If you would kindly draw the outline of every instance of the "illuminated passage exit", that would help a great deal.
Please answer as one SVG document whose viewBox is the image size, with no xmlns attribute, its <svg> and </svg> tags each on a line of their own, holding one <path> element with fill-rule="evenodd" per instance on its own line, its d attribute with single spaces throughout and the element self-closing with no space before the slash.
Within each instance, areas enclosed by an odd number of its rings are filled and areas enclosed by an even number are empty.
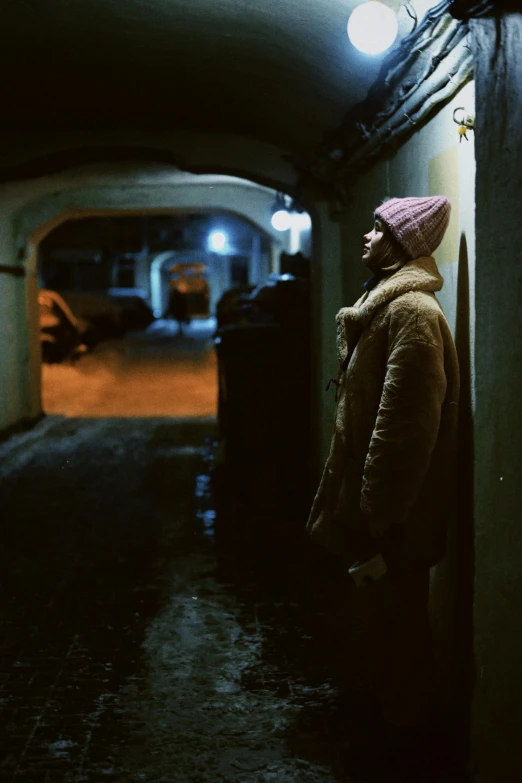
<svg viewBox="0 0 522 783">
<path fill-rule="evenodd" d="M 214 336 L 217 325 L 216 312 L 220 299 L 233 288 L 248 288 L 265 281 L 272 270 L 273 250 L 271 238 L 253 224 L 232 214 L 201 212 L 147 215 L 102 216 L 64 222 L 41 242 L 39 272 L 39 320 L 42 361 L 42 400 L 45 413 L 72 416 L 215 416 L 217 409 L 217 378 Z"/>
</svg>

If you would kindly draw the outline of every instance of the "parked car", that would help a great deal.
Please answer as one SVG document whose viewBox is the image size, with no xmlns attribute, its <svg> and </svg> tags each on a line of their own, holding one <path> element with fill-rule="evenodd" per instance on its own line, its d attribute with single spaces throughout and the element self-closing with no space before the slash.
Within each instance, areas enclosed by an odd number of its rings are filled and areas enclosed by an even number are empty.
<svg viewBox="0 0 522 783">
<path fill-rule="evenodd" d="M 154 321 L 154 316 L 146 301 L 143 293 L 140 289 L 120 288 L 112 288 L 105 291 L 63 291 L 62 295 L 73 312 L 94 326 L 100 335 L 100 339 L 106 339 L 122 337 L 127 331 L 144 329 Z"/>
<path fill-rule="evenodd" d="M 111 302 L 117 309 L 119 313 L 119 321 L 123 332 L 134 330 L 146 329 L 155 319 L 152 311 L 139 289 L 110 288 L 107 292 Z"/>
<path fill-rule="evenodd" d="M 99 340 L 99 336 L 95 328 L 88 322 L 75 316 L 62 297 L 55 291 L 47 289 L 41 289 L 38 295 L 40 335 L 42 356 L 42 360 L 46 363 L 59 363 L 68 358 L 74 358 L 92 349 Z"/>
</svg>

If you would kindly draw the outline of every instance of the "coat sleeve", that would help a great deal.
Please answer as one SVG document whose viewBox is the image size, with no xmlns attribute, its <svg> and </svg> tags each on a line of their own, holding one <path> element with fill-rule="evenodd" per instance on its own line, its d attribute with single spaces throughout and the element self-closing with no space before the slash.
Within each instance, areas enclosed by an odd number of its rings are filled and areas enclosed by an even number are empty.
<svg viewBox="0 0 522 783">
<path fill-rule="evenodd" d="M 399 330 L 390 340 L 384 385 L 377 416 L 365 463 L 361 496 L 361 512 L 370 518 L 378 519 L 385 527 L 400 523 L 405 520 L 419 493 L 427 473 L 437 438 L 447 385 L 444 367 L 444 354 L 440 331 L 435 323 L 433 332 L 420 336 L 407 330 Z"/>
</svg>

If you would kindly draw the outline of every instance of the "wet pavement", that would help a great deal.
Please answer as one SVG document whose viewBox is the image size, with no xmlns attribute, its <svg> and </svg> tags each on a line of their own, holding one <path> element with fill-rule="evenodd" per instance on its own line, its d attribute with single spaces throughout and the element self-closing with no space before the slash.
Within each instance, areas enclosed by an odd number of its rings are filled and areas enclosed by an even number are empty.
<svg viewBox="0 0 522 783">
<path fill-rule="evenodd" d="M 256 576 L 256 568 L 220 543 L 212 493 L 213 421 L 160 419 L 70 419 L 49 416 L 34 429 L 1 445 L 0 494 L 2 525 L 0 568 L 2 589 L 0 660 L 1 726 L 0 780 L 17 782 L 103 781 L 162 783 L 192 781 L 241 783 L 344 780 L 331 734 L 338 696 L 327 676 L 306 664 L 310 636 L 303 627 L 299 609 L 286 588 Z"/>
<path fill-rule="evenodd" d="M 337 574 L 332 563 L 308 551 L 302 534 L 306 504 L 295 504 L 295 518 L 289 519 L 290 502 L 283 516 L 269 518 L 235 499 L 221 463 L 214 419 L 200 413 L 188 419 L 153 415 L 151 407 L 137 419 L 118 415 L 96 418 L 85 396 L 83 417 L 48 416 L 35 427 L 0 444 L 0 783 L 77 783 L 81 781 L 125 783 L 371 783 L 435 780 L 426 773 L 402 774 L 403 765 L 379 761 L 371 733 L 375 726 L 371 702 L 345 675 L 354 668 L 350 660 L 359 632 L 350 613 L 346 574 Z M 127 381 L 142 361 L 152 368 L 160 352 L 170 361 L 171 377 L 183 362 L 195 363 L 190 372 L 195 380 L 199 360 L 210 350 L 204 340 L 194 345 L 155 334 L 132 336 L 118 346 L 119 355 L 127 356 Z M 371 740 L 362 759 L 351 751 L 363 736 Z M 119 387 L 107 385 L 105 400 L 117 395 Z"/>
</svg>

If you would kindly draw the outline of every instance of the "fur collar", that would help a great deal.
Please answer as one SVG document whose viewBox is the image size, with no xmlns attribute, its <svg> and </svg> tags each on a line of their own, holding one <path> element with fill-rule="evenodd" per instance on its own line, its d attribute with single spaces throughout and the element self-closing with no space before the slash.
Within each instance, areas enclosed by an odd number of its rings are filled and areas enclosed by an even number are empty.
<svg viewBox="0 0 522 783">
<path fill-rule="evenodd" d="M 344 307 L 337 313 L 337 344 L 339 361 L 342 368 L 353 351 L 362 330 L 371 320 L 376 312 L 391 301 L 402 295 L 412 291 L 421 291 L 432 293 L 441 289 L 443 284 L 443 279 L 438 270 L 435 260 L 431 257 L 422 257 L 408 262 L 390 277 L 384 279 L 370 292 L 363 295 L 353 307 Z"/>
</svg>

